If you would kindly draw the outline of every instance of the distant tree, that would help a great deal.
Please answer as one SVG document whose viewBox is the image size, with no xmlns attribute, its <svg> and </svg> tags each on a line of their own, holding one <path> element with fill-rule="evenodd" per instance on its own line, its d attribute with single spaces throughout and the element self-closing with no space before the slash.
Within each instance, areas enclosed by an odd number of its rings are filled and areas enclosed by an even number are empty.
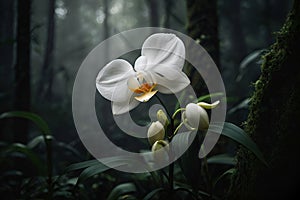
<svg viewBox="0 0 300 200">
<path fill-rule="evenodd" d="M 41 71 L 40 80 L 38 86 L 38 90 L 37 94 L 39 94 L 39 97 L 43 99 L 44 98 L 48 98 L 46 99 L 50 100 L 52 96 L 52 85 L 54 73 L 53 59 L 54 49 L 55 29 L 55 6 L 56 0 L 48 0 L 48 17 L 47 32 L 47 36 L 46 49 L 45 51 L 43 65 Z"/>
<path fill-rule="evenodd" d="M 246 150 L 240 149 L 237 156 L 238 162 L 235 168 L 236 171 L 232 178 L 232 185 L 228 195 L 230 200 L 241 199 L 291 199 L 298 194 L 298 186 L 300 162 L 299 158 L 300 148 L 299 144 L 300 138 L 299 132 L 300 116 L 300 69 L 298 64 L 300 51 L 300 0 L 295 0 L 293 7 L 283 27 L 277 34 L 277 39 L 264 56 L 263 63 L 261 67 L 262 73 L 259 79 L 255 84 L 255 91 L 251 99 L 250 113 L 247 121 L 245 127 L 246 132 L 253 138 L 261 149 L 269 165 L 267 168 Z"/>
<path fill-rule="evenodd" d="M 159 6 L 158 5 L 158 0 L 147 0 L 149 7 L 150 24 L 151 27 L 155 27 L 159 26 L 159 15 L 158 10 Z"/>
<path fill-rule="evenodd" d="M 233 62 L 232 76 L 233 76 L 232 80 L 235 80 L 236 76 L 238 75 L 240 63 L 242 60 L 247 54 L 247 46 L 245 40 L 245 34 L 243 33 L 243 29 L 241 17 L 242 17 L 241 12 L 241 0 L 232 0 L 230 4 L 228 4 L 227 0 L 224 4 L 224 9 L 227 17 L 228 23 L 228 28 L 230 39 L 231 46 L 231 51 L 230 58 Z"/>
<path fill-rule="evenodd" d="M 7 111 L 11 109 L 13 105 L 12 101 L 14 94 L 12 88 L 14 79 L 13 74 L 13 57 L 15 40 L 14 35 L 14 19 L 15 15 L 14 8 L 15 2 L 13 1 L 0 0 L 0 17 L 1 21 L 0 26 L 0 53 L 1 57 L 0 62 L 0 77 L 1 75 L 0 84 L 0 102 L 1 106 L 0 109 L 0 113 Z M 4 130 L 7 126 L 8 129 L 8 123 L 0 122 L 0 137 L 4 140 Z"/>
<path fill-rule="evenodd" d="M 30 111 L 30 99 L 31 95 L 30 78 L 30 43 L 31 39 L 30 28 L 31 0 L 17 0 L 17 41 L 16 54 L 15 77 L 15 87 L 14 108 L 17 110 Z M 14 136 L 16 141 L 25 142 L 27 141 L 28 127 L 27 121 L 23 120 L 16 120 L 16 124 L 14 126 Z"/>
<path fill-rule="evenodd" d="M 174 4 L 175 3 L 171 1 L 173 0 L 164 0 L 164 3 L 165 15 L 163 24 L 165 28 L 170 28 L 170 18 L 172 13 L 172 9 Z"/>
<path fill-rule="evenodd" d="M 219 46 L 218 25 L 217 4 L 217 0 L 186 0 L 187 10 L 187 19 L 188 17 L 187 25 L 187 29 L 188 35 L 199 42 L 206 50 L 210 55 L 219 68 Z M 197 71 L 190 67 L 187 73 L 189 74 L 192 80 L 193 86 L 197 94 L 203 94 L 203 88 L 205 88 L 204 83 L 201 83 L 201 77 Z"/>
<path fill-rule="evenodd" d="M 107 39 L 109 36 L 109 1 L 107 0 L 103 0 L 103 2 L 105 17 L 103 23 L 103 31 L 104 39 Z"/>
</svg>

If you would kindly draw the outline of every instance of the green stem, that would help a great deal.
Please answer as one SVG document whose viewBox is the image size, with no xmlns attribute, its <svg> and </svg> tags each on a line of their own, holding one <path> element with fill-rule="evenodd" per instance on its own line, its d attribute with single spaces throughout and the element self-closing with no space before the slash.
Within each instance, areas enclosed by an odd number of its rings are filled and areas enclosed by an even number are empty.
<svg viewBox="0 0 300 200">
<path fill-rule="evenodd" d="M 184 123 L 182 121 L 177 127 L 173 133 L 173 135 L 177 135 L 176 134 L 180 128 L 181 128 Z"/>
<path fill-rule="evenodd" d="M 172 116 L 167 109 L 167 108 L 163 102 L 158 96 L 159 95 L 155 95 L 158 100 L 165 109 L 171 121 L 170 126 L 171 124 L 171 133 L 168 138 L 169 142 L 170 142 L 173 136 L 174 130 L 174 118 L 173 120 Z M 168 181 L 169 183 L 170 191 L 171 193 L 174 189 L 174 163 L 171 163 L 169 166 L 169 174 L 168 178 L 169 177 Z"/>
<path fill-rule="evenodd" d="M 184 108 L 180 108 L 176 110 L 172 116 L 173 119 L 175 119 L 176 115 L 180 112 L 187 109 Z"/>
<path fill-rule="evenodd" d="M 53 172 L 52 165 L 53 167 L 52 158 L 52 139 L 47 137 L 49 135 L 44 135 L 45 145 L 46 143 L 47 159 L 47 171 L 48 177 L 47 181 L 48 185 L 48 199 L 51 200 L 53 199 L 53 191 L 52 174 L 52 170 Z"/>
<path fill-rule="evenodd" d="M 213 197 L 213 184 L 209 171 L 208 164 L 206 156 L 203 159 L 204 166 L 203 166 L 205 171 L 207 183 L 207 187 L 210 195 L 210 199 L 214 198 Z M 201 145 L 201 149 L 204 150 L 202 146 Z"/>
<path fill-rule="evenodd" d="M 158 95 L 155 95 L 155 96 L 165 109 L 167 113 L 167 115 L 168 115 L 170 119 L 172 119 L 172 115 L 168 112 L 167 108 L 161 99 L 160 99 Z"/>
</svg>

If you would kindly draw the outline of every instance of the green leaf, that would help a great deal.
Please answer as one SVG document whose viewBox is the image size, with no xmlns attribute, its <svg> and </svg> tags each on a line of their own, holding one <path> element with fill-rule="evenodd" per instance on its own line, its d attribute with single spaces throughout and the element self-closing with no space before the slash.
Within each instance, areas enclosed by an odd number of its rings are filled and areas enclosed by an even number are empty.
<svg viewBox="0 0 300 200">
<path fill-rule="evenodd" d="M 231 156 L 227 154 L 218 154 L 220 155 L 215 155 L 207 159 L 207 162 L 210 164 L 221 164 L 234 165 L 236 164 L 236 160 L 235 157 Z"/>
<path fill-rule="evenodd" d="M 132 183 L 124 183 L 122 184 L 121 184 L 117 186 L 112 190 L 107 199 L 108 200 L 116 200 L 121 196 L 126 194 L 133 193 L 137 191 L 136 186 Z"/>
<path fill-rule="evenodd" d="M 233 174 L 236 170 L 235 168 L 232 168 L 226 171 L 222 174 L 214 181 L 213 186 L 214 188 L 218 182 L 224 177 L 227 175 Z"/>
<path fill-rule="evenodd" d="M 157 188 L 153 190 L 146 195 L 143 199 L 144 200 L 149 200 L 154 197 L 154 196 L 162 191 L 164 191 L 164 188 Z"/>
<path fill-rule="evenodd" d="M 46 135 L 51 135 L 50 130 L 47 123 L 39 116 L 35 114 L 30 112 L 20 111 L 13 111 L 11 112 L 7 112 L 0 115 L 0 119 L 16 117 L 22 118 L 30 120 L 36 124 L 45 136 Z"/>
<path fill-rule="evenodd" d="M 82 172 L 78 178 L 77 183 L 75 184 L 77 184 L 91 177 L 92 177 L 97 174 L 101 173 L 109 169 L 110 169 L 110 168 L 106 166 L 101 163 L 97 162 L 99 163 L 96 165 L 91 166 L 82 171 Z"/>
<path fill-rule="evenodd" d="M 105 166 L 104 164 L 97 160 L 93 160 L 75 164 L 72 165 L 67 168 L 66 171 L 71 171 L 87 167 L 80 175 L 78 179 L 78 183 L 97 174 L 105 171 L 111 169 L 109 168 L 114 168 L 126 165 L 142 165 L 146 168 L 147 167 L 145 163 L 139 162 L 135 159 L 129 156 L 116 156 L 114 157 L 109 157 L 101 159 L 102 162 L 106 164 Z M 108 165 L 111 167 L 106 166 L 106 165 Z"/>
<path fill-rule="evenodd" d="M 35 148 L 38 144 L 43 143 L 45 142 L 45 138 L 48 140 L 53 140 L 53 137 L 51 135 L 47 135 L 46 138 L 43 134 L 42 136 L 38 136 L 34 138 L 30 141 L 27 143 L 27 147 L 31 149 Z"/>
<path fill-rule="evenodd" d="M 225 122 L 223 128 L 223 129 L 221 134 L 228 137 L 233 140 L 237 142 L 245 147 L 250 151 L 255 154 L 258 159 L 266 165 L 268 166 L 267 162 L 266 162 L 262 153 L 259 149 L 257 145 L 253 141 L 242 129 L 235 125 L 231 123 Z M 219 133 L 220 127 L 221 127 L 219 123 L 214 123 L 216 124 L 211 124 L 211 126 L 209 128 L 210 131 Z"/>
<path fill-rule="evenodd" d="M 192 137 L 192 134 L 195 134 L 195 132 L 189 131 L 188 132 L 184 132 L 178 133 L 172 138 L 172 150 L 174 151 L 175 155 L 180 155 L 184 153 L 187 149 L 188 147 L 191 143 L 192 142 L 190 137 Z"/>
<path fill-rule="evenodd" d="M 194 103 L 200 102 L 205 100 L 210 99 L 213 97 L 225 96 L 224 95 L 224 93 L 218 92 L 220 93 L 215 93 L 204 95 L 198 98 L 197 101 L 197 102 Z"/>
<path fill-rule="evenodd" d="M 184 154 L 180 157 L 179 161 L 179 165 L 187 181 L 193 188 L 197 188 L 201 171 L 201 161 L 198 157 L 198 152 L 200 144 L 200 140 L 199 139 L 200 135 L 195 132 L 190 131 L 190 132 L 177 133 L 173 138 L 172 141 L 172 146 L 173 152 L 177 155 L 181 155 L 183 152 Z M 194 140 L 191 139 L 195 136 Z"/>
<path fill-rule="evenodd" d="M 84 161 L 85 162 L 76 163 L 72 164 L 65 169 L 66 174 L 68 172 L 74 171 L 76 170 L 85 168 L 99 164 L 99 161 L 95 159 L 94 160 Z"/>
<path fill-rule="evenodd" d="M 12 154 L 10 153 L 18 152 L 24 154 L 33 164 L 37 169 L 38 170 L 38 174 L 43 175 L 41 174 L 45 174 L 46 169 L 45 171 L 44 165 L 37 155 L 33 152 L 32 151 L 31 149 L 24 145 L 20 143 L 13 143 L 13 144 L 9 146 L 3 151 L 4 155 L 4 156 L 8 156 Z"/>
<path fill-rule="evenodd" d="M 58 142 L 58 141 L 55 143 L 57 148 L 58 147 L 59 147 L 63 149 L 63 151 L 67 150 L 68 151 L 72 153 L 74 154 L 72 155 L 74 155 L 81 160 L 82 160 L 82 156 L 77 149 L 76 149 L 72 146 L 63 142 Z"/>
</svg>

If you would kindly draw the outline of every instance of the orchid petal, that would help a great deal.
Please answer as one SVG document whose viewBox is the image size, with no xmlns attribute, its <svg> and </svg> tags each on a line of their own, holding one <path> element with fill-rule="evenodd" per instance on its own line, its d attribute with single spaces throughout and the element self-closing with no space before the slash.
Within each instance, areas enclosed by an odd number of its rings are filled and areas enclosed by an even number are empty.
<svg viewBox="0 0 300 200">
<path fill-rule="evenodd" d="M 130 111 L 131 110 L 138 106 L 140 102 L 135 100 L 133 97 L 130 101 L 118 102 L 112 102 L 112 111 L 113 115 L 118 115 L 123 114 Z"/>
<path fill-rule="evenodd" d="M 134 98 L 140 102 L 145 102 L 149 101 L 150 98 L 154 96 L 157 92 L 157 90 L 149 92 L 143 94 L 143 95 L 137 96 Z"/>
<path fill-rule="evenodd" d="M 137 78 L 138 77 L 130 77 L 127 82 L 127 85 L 130 90 L 134 91 L 135 89 L 140 87 L 140 84 Z"/>
<path fill-rule="evenodd" d="M 207 109 L 212 109 L 216 107 L 220 102 L 219 100 L 211 104 L 204 102 L 200 102 L 196 105 L 202 106 L 200 107 Z"/>
<path fill-rule="evenodd" d="M 146 39 L 142 47 L 141 55 L 146 57 L 147 59 L 145 64 L 145 59 L 143 58 L 143 62 L 144 64 L 142 69 L 147 70 L 148 70 L 154 67 L 157 67 L 157 64 L 162 64 L 176 68 L 180 70 L 182 70 L 184 64 L 185 58 L 185 48 L 184 44 L 177 36 L 173 34 L 158 33 L 152 35 Z M 139 64 L 142 60 L 140 60 L 137 66 L 143 66 Z M 139 68 L 141 67 L 136 67 Z"/>
<path fill-rule="evenodd" d="M 149 72 L 147 73 L 151 75 L 153 82 L 155 82 L 157 84 L 156 89 L 160 92 L 165 94 L 169 94 L 176 93 L 182 90 L 187 87 L 190 83 L 190 81 L 186 74 L 180 71 L 176 70 L 170 70 L 168 75 L 167 72 L 166 72 L 162 74 L 157 72 Z M 167 67 L 166 70 L 168 70 Z"/>
<path fill-rule="evenodd" d="M 192 131 L 197 130 L 189 124 L 187 118 L 186 119 L 186 114 L 185 110 L 182 114 L 182 120 L 184 124 L 188 129 Z"/>
<path fill-rule="evenodd" d="M 186 106 L 186 110 L 185 112 L 186 118 L 188 122 L 191 126 L 195 128 L 198 127 L 198 129 L 203 130 L 207 129 L 209 124 L 209 120 L 208 115 L 206 111 L 206 110 L 194 103 L 190 103 Z"/>
<path fill-rule="evenodd" d="M 147 57 L 145 56 L 139 56 L 141 57 L 137 58 L 136 62 L 135 60 L 134 69 L 137 71 L 141 71 L 146 69 L 147 65 Z"/>
<path fill-rule="evenodd" d="M 129 77 L 134 75 L 136 73 L 135 72 L 132 67 L 131 64 L 124 60 L 120 59 L 116 59 L 107 64 L 99 73 L 96 79 L 96 86 L 101 95 L 107 99 L 112 101 L 121 102 L 126 101 L 131 95 L 132 97 L 132 91 L 129 90 L 127 86 L 127 81 Z"/>
</svg>

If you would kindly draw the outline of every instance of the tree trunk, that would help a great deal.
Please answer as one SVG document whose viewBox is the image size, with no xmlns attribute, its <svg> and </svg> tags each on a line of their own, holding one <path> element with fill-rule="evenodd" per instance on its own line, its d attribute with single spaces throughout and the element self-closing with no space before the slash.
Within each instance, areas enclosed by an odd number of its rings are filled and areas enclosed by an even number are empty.
<svg viewBox="0 0 300 200">
<path fill-rule="evenodd" d="M 298 125 L 300 124 L 300 69 L 298 65 L 300 49 L 300 0 L 295 0 L 293 8 L 288 17 L 282 29 L 277 35 L 277 40 L 270 48 L 269 52 L 264 56 L 264 62 L 262 65 L 262 73 L 255 85 L 256 87 L 255 92 L 252 97 L 250 111 L 245 129 L 247 133 L 251 136 L 261 149 L 270 167 L 265 166 L 261 163 L 250 153 L 244 149 L 240 149 L 238 153 L 238 163 L 236 167 L 236 173 L 233 175 L 231 188 L 228 195 L 230 200 L 239 199 L 293 199 L 292 196 L 298 193 L 298 184 L 300 163 L 299 160 L 300 147 L 299 145 L 300 137 Z"/>
<path fill-rule="evenodd" d="M 30 111 L 30 98 L 31 94 L 30 83 L 30 42 L 31 38 L 30 31 L 30 20 L 31 0 L 19 0 L 17 3 L 17 10 L 18 14 L 17 21 L 17 49 L 15 71 L 15 101 L 14 103 L 16 110 Z M 27 140 L 28 129 L 28 125 L 26 120 L 16 120 L 16 123 L 14 127 L 14 134 L 15 140 L 22 142 L 26 142 Z"/>
<path fill-rule="evenodd" d="M 155 27 L 159 26 L 158 8 L 158 1 L 156 0 L 148 0 L 149 8 L 150 21 L 150 25 L 151 27 Z"/>
<path fill-rule="evenodd" d="M 175 3 L 171 1 L 173 0 L 164 0 L 164 4 L 165 16 L 163 24 L 165 28 L 170 28 L 170 18 L 172 11 L 172 5 Z"/>
<path fill-rule="evenodd" d="M 233 71 L 233 80 L 235 80 L 239 72 L 240 63 L 245 56 L 247 55 L 247 51 L 245 39 L 242 26 L 241 17 L 241 0 L 233 0 L 233 1 L 230 7 L 227 7 L 228 10 L 227 10 L 229 21 L 232 24 L 229 27 L 230 34 L 231 38 L 232 48 L 232 52 L 231 57 L 234 62 Z"/>
<path fill-rule="evenodd" d="M 206 50 L 210 55 L 219 68 L 219 47 L 218 26 L 217 5 L 216 0 L 186 0 L 187 8 L 187 12 L 188 22 L 187 29 L 188 35 L 194 39 L 199 41 L 199 42 Z M 201 77 L 199 73 L 191 66 L 187 68 L 187 73 L 191 77 L 191 81 L 195 91 L 199 95 L 204 93 L 205 84 L 201 81 Z"/>
<path fill-rule="evenodd" d="M 49 100 L 51 100 L 52 93 L 53 71 L 53 54 L 54 48 L 55 28 L 55 6 L 56 0 L 49 0 L 48 3 L 49 7 L 48 8 L 48 16 L 47 37 L 46 50 L 45 52 L 43 66 L 41 71 L 41 75 L 38 87 L 38 94 L 42 97 L 40 98 L 45 98 Z"/>
<path fill-rule="evenodd" d="M 0 17 L 1 21 L 0 26 L 0 53 L 1 57 L 0 62 L 0 77 L 1 75 L 0 84 L 0 104 L 2 105 L 0 108 L 0 113 L 2 113 L 12 109 L 13 104 L 13 92 L 12 87 L 14 79 L 13 74 L 13 49 L 15 41 L 14 40 L 14 14 L 15 16 L 14 9 L 14 1 L 0 0 Z M 6 129 L 11 130 L 11 123 L 0 121 L 0 137 L 3 140 L 13 140 L 11 133 L 5 135 Z"/>
<path fill-rule="evenodd" d="M 109 26 L 108 21 L 109 17 L 109 13 L 108 8 L 109 10 L 109 4 L 108 0 L 104 0 L 104 8 L 105 18 L 103 22 L 104 27 L 103 32 L 104 35 L 104 39 L 107 39 L 109 36 Z"/>
</svg>

